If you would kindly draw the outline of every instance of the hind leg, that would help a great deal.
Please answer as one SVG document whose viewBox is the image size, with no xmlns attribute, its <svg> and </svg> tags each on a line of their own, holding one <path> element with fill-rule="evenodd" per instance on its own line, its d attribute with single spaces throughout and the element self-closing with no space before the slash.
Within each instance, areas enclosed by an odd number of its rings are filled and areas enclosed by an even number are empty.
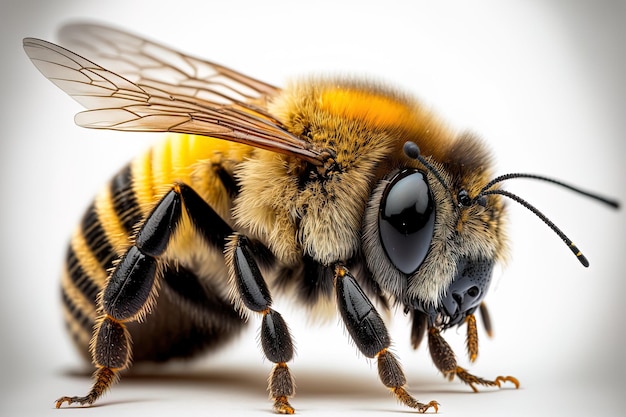
<svg viewBox="0 0 626 417">
<path fill-rule="evenodd" d="M 223 247 L 225 237 L 232 232 L 229 226 L 189 187 L 181 183 L 174 185 L 170 191 L 166 193 L 145 220 L 136 236 L 134 244 L 125 253 L 107 280 L 105 287 L 98 297 L 98 317 L 90 347 L 91 356 L 96 369 L 94 376 L 95 380 L 91 390 L 86 396 L 61 397 L 56 402 L 57 409 L 64 403 L 92 404 L 116 381 L 119 372 L 129 367 L 131 357 L 131 342 L 127 327 L 129 323 L 141 321 L 154 306 L 159 283 L 157 272 L 159 268 L 159 258 L 166 250 L 170 241 L 181 221 L 184 208 L 189 218 L 209 244 Z"/>
</svg>

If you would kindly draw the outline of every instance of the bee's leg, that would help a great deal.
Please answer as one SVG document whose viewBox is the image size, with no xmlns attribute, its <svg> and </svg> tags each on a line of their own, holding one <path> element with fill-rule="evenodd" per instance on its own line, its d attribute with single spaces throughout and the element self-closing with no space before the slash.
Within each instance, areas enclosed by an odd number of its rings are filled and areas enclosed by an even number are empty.
<svg viewBox="0 0 626 417">
<path fill-rule="evenodd" d="M 466 347 L 470 362 L 475 362 L 478 355 L 478 333 L 476 316 L 473 314 L 468 314 L 465 320 L 467 326 Z M 492 329 L 489 314 L 486 306 L 483 301 L 480 305 L 480 311 L 484 327 L 489 337 L 492 337 Z"/>
<path fill-rule="evenodd" d="M 429 335 L 428 339 L 431 356 L 435 365 L 445 376 L 451 380 L 456 376 L 462 381 L 470 386 L 474 392 L 478 392 L 476 385 L 491 386 L 500 387 L 502 382 L 510 382 L 515 385 L 515 388 L 519 388 L 519 381 L 515 378 L 511 376 L 499 376 L 492 380 L 487 380 L 469 373 L 463 368 L 457 365 L 455 355 L 450 346 L 444 339 L 437 328 L 431 327 L 429 330 Z"/>
<path fill-rule="evenodd" d="M 478 355 L 478 333 L 477 329 L 476 318 L 474 314 L 468 314 L 465 320 L 467 327 L 466 346 L 468 355 L 471 362 L 475 362 Z"/>
<path fill-rule="evenodd" d="M 493 336 L 493 329 L 491 320 L 489 312 L 485 302 L 481 302 L 479 309 L 482 320 L 483 325 L 488 336 L 491 337 Z"/>
<path fill-rule="evenodd" d="M 438 404 L 435 400 L 425 404 L 419 402 L 405 390 L 406 378 L 396 357 L 389 349 L 391 342 L 385 324 L 373 305 L 362 290 L 354 278 L 344 266 L 338 265 L 335 269 L 335 288 L 337 296 L 339 310 L 349 333 L 361 352 L 368 358 L 377 358 L 379 376 L 384 385 L 388 387 L 402 403 L 423 413 L 432 407 L 437 413 L 438 409 Z"/>
<path fill-rule="evenodd" d="M 287 400 L 295 394 L 294 382 L 287 364 L 292 358 L 294 350 L 292 339 L 288 327 L 280 314 L 271 308 L 272 301 L 270 293 L 255 259 L 259 257 L 254 244 L 247 237 L 234 233 L 226 252 L 226 260 L 229 267 L 233 288 L 236 288 L 235 303 L 240 303 L 239 308 L 245 315 L 246 309 L 262 314 L 261 337 L 261 343 L 265 356 L 271 361 L 276 364 L 270 376 L 268 389 L 271 397 L 274 401 L 274 411 L 280 414 L 294 414 L 294 409 Z"/>
<path fill-rule="evenodd" d="M 148 313 L 155 301 L 158 284 L 157 278 L 158 264 L 158 257 L 163 254 L 182 217 L 183 200 L 190 217 L 194 222 L 197 216 L 193 211 L 197 211 L 200 203 L 212 210 L 190 187 L 183 184 L 176 184 L 159 202 L 147 217 L 136 236 L 134 245 L 128 249 L 110 275 L 104 288 L 98 299 L 100 317 L 97 319 L 90 348 L 93 362 L 96 366 L 95 381 L 90 392 L 85 397 L 61 397 L 56 402 L 57 409 L 64 403 L 92 404 L 116 381 L 118 373 L 129 366 L 131 355 L 131 342 L 125 323 L 139 320 Z M 218 231 L 227 226 L 222 220 L 222 224 L 213 225 Z"/>
<path fill-rule="evenodd" d="M 417 349 L 421 343 L 427 327 L 427 315 L 418 310 L 413 310 L 413 319 L 411 331 L 411 343 L 413 348 Z"/>
</svg>

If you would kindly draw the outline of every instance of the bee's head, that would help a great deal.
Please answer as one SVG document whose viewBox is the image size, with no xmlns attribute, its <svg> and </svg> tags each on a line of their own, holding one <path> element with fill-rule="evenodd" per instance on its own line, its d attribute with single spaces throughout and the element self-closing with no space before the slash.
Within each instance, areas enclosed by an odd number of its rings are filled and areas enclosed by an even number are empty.
<svg viewBox="0 0 626 417">
<path fill-rule="evenodd" d="M 489 155 L 483 145 L 473 137 L 467 135 L 460 137 L 445 157 L 437 160 L 422 157 L 415 143 L 408 142 L 403 151 L 409 159 L 406 166 L 385 176 L 375 188 L 366 211 L 363 246 L 369 269 L 381 287 L 407 308 L 421 311 L 430 318 L 430 324 L 450 325 L 459 323 L 480 304 L 487 292 L 494 264 L 505 257 L 506 247 L 503 220 L 504 206 L 499 195 L 486 196 L 472 200 L 467 194 L 476 193 L 489 179 Z"/>
<path fill-rule="evenodd" d="M 548 178 L 527 174 L 507 174 L 488 181 L 478 165 L 461 175 L 453 170 L 467 168 L 469 164 L 440 163 L 422 156 L 417 145 L 408 141 L 403 149 L 407 157 L 420 163 L 418 167 L 402 169 L 387 176 L 374 190 L 366 212 L 363 246 L 369 269 L 380 286 L 406 308 L 419 311 L 426 315 L 430 325 L 445 328 L 460 324 L 479 307 L 488 290 L 495 263 L 504 258 L 506 246 L 503 224 L 504 205 L 501 197 L 510 198 L 532 211 L 563 239 L 584 266 L 588 265 L 587 260 L 565 235 L 537 209 L 516 195 L 498 188 L 499 182 L 514 178 L 529 178 L 552 182 L 614 206 L 616 203 Z M 477 140 L 464 138 L 465 151 L 476 150 Z M 485 160 L 486 155 L 478 150 L 474 159 Z"/>
</svg>

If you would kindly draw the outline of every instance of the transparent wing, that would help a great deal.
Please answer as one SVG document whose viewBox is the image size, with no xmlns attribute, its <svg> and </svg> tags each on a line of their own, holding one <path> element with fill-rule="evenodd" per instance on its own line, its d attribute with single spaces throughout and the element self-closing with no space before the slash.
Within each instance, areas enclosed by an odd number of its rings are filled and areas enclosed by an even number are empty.
<svg viewBox="0 0 626 417">
<path fill-rule="evenodd" d="M 280 90 L 276 87 L 252 78 L 217 64 L 186 55 L 170 48 L 126 32 L 105 26 L 93 24 L 71 24 L 63 27 L 59 33 L 60 43 L 80 55 L 137 84 L 167 91 L 178 96 L 185 96 L 191 99 L 199 99 L 218 104 L 231 104 L 245 102 L 255 102 L 263 106 L 267 97 L 276 95 Z"/>
<path fill-rule="evenodd" d="M 177 89 L 177 84 L 167 81 L 161 70 L 160 80 L 152 79 L 148 82 L 145 76 L 140 76 L 136 82 L 100 66 L 71 51 L 49 42 L 26 37 L 23 42 L 26 53 L 43 75 L 84 106 L 87 110 L 76 115 L 75 120 L 78 125 L 91 128 L 132 131 L 155 131 L 197 134 L 238 142 L 261 148 L 296 156 L 317 165 L 323 164 L 321 152 L 311 148 L 309 143 L 289 133 L 274 119 L 257 106 L 209 88 L 206 82 L 201 89 L 190 87 L 197 93 L 189 94 L 189 87 L 183 86 Z M 223 103 L 199 96 L 212 93 L 223 98 Z M 251 87 L 258 95 L 251 100 L 261 99 L 265 94 Z"/>
</svg>

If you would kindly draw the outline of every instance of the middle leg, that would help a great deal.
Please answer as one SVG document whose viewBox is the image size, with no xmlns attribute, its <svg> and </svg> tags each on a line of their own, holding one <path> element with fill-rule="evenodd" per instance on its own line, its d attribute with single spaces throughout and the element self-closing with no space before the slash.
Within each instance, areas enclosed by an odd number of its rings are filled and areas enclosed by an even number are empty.
<svg viewBox="0 0 626 417">
<path fill-rule="evenodd" d="M 254 251 L 260 248 L 260 244 L 251 242 L 247 237 L 234 233 L 226 251 L 226 259 L 230 274 L 231 286 L 236 292 L 233 298 L 240 311 L 245 315 L 247 310 L 262 314 L 261 335 L 261 343 L 265 356 L 275 364 L 269 379 L 268 389 L 274 402 L 274 412 L 281 414 L 292 414 L 296 412 L 289 402 L 289 398 L 295 394 L 294 381 L 286 363 L 292 359 L 294 350 L 292 339 L 287 324 L 279 313 L 271 308 L 272 300 L 268 287 L 264 280 L 255 258 L 262 258 L 263 254 Z"/>
</svg>

